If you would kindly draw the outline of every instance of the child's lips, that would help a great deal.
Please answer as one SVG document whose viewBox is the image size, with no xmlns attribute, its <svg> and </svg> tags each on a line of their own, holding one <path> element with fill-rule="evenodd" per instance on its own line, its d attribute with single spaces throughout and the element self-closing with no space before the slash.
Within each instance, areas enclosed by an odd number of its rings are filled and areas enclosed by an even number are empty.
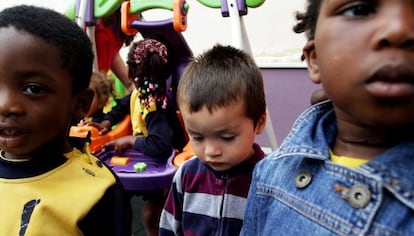
<svg viewBox="0 0 414 236">
<path fill-rule="evenodd" d="M 369 93 L 376 97 L 385 98 L 403 98 L 414 97 L 414 73 L 409 67 L 405 66 L 384 66 L 375 72 L 366 83 L 366 87 Z"/>
<path fill-rule="evenodd" d="M 229 169 L 229 164 L 224 162 L 218 162 L 215 161 L 211 162 L 207 162 L 205 163 L 213 169 L 217 171 L 223 171 L 227 169 Z"/>
<path fill-rule="evenodd" d="M 23 142 L 25 138 L 28 134 L 28 132 L 21 129 L 7 128 L 0 128 L 0 146 L 5 147 L 15 147 L 19 145 Z"/>
<path fill-rule="evenodd" d="M 5 136 L 13 136 L 18 135 L 23 133 L 25 133 L 19 130 L 9 129 L 1 129 L 0 131 L 0 135 Z"/>
<path fill-rule="evenodd" d="M 414 97 L 414 85 L 409 83 L 399 82 L 376 81 L 375 81 L 374 82 L 368 83 L 366 86 L 367 90 L 373 95 L 377 97 L 390 98 L 395 98 Z"/>
</svg>

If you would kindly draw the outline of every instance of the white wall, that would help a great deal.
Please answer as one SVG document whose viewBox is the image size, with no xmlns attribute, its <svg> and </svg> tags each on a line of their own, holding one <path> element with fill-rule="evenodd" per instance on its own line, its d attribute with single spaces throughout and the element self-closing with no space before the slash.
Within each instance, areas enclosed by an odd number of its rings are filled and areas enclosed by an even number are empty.
<svg viewBox="0 0 414 236">
<path fill-rule="evenodd" d="M 282 1 L 276 0 L 266 0 L 263 5 L 257 8 L 249 8 L 247 13 L 243 18 L 252 50 L 254 55 L 259 63 L 282 63 L 299 62 L 302 46 L 305 42 L 305 37 L 294 33 L 291 28 L 295 25 L 294 15 L 295 11 L 304 9 L 305 0 Z M 197 53 L 202 51 L 218 42 L 232 44 L 230 19 L 221 17 L 220 9 L 215 9 L 207 8 L 197 2 L 188 2 L 191 3 L 188 16 L 188 28 L 184 35 L 195 52 Z"/>
<path fill-rule="evenodd" d="M 258 63 L 263 66 L 267 66 L 292 64 L 302 66 L 299 59 L 301 53 L 301 49 L 305 42 L 305 36 L 293 33 L 292 28 L 295 23 L 294 16 L 295 11 L 304 9 L 306 0 L 291 0 L 287 1 L 271 0 L 266 0 L 263 5 L 257 8 L 249 8 L 247 15 L 243 17 L 249 40 L 253 53 Z M 208 8 L 204 6 L 196 0 L 186 0 L 190 7 L 187 19 L 188 23 L 187 30 L 183 33 L 193 51 L 196 55 L 217 43 L 228 44 L 232 44 L 232 40 L 230 19 L 222 17 L 219 9 Z M 63 12 L 66 7 L 68 0 L 0 0 L 0 9 L 10 6 L 22 3 L 30 4 L 48 7 Z M 143 14 L 147 19 L 163 17 L 172 17 L 171 13 L 165 11 L 161 13 L 154 11 L 149 11 Z"/>
</svg>

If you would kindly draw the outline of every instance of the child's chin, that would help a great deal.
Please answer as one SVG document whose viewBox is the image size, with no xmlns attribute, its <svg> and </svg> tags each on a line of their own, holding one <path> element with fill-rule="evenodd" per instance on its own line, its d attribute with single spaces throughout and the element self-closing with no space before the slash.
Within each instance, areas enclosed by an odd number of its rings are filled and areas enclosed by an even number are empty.
<svg viewBox="0 0 414 236">
<path fill-rule="evenodd" d="M 230 169 L 230 168 L 227 164 L 219 163 L 207 163 L 208 167 L 209 165 L 211 169 L 212 168 L 213 170 L 221 172 L 222 171 L 226 171 Z"/>
</svg>

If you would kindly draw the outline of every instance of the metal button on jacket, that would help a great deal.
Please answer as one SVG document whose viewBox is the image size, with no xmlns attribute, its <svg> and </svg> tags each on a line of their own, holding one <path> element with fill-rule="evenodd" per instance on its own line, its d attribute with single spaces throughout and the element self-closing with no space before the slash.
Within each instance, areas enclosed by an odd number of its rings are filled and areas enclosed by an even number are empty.
<svg viewBox="0 0 414 236">
<path fill-rule="evenodd" d="M 356 208 L 358 209 L 366 207 L 369 203 L 371 199 L 371 194 L 370 190 L 366 187 L 361 185 L 356 185 L 352 186 L 349 192 L 349 194 L 347 198 L 348 203 L 354 208 Z"/>
<path fill-rule="evenodd" d="M 295 186 L 300 189 L 304 188 L 309 185 L 312 179 L 312 175 L 307 171 L 301 171 L 295 178 Z"/>
</svg>

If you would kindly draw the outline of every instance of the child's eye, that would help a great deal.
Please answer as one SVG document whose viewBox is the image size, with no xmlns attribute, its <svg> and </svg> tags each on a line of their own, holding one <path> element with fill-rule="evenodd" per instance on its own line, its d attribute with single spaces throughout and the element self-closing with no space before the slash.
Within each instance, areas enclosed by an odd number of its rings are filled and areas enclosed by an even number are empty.
<svg viewBox="0 0 414 236">
<path fill-rule="evenodd" d="M 372 14 L 375 13 L 375 8 L 367 4 L 359 3 L 355 4 L 349 5 L 340 10 L 339 14 L 349 17 L 356 17 L 367 16 Z"/>
<path fill-rule="evenodd" d="M 24 92 L 28 94 L 39 94 L 44 93 L 48 90 L 44 87 L 36 84 L 30 84 L 26 85 L 23 89 L 23 93 Z"/>
<path fill-rule="evenodd" d="M 230 142 L 234 140 L 235 138 L 235 136 L 223 136 L 220 138 L 226 142 Z"/>
<path fill-rule="evenodd" d="M 203 139 L 203 137 L 199 136 L 191 136 L 191 139 L 196 142 L 201 142 Z"/>
</svg>

